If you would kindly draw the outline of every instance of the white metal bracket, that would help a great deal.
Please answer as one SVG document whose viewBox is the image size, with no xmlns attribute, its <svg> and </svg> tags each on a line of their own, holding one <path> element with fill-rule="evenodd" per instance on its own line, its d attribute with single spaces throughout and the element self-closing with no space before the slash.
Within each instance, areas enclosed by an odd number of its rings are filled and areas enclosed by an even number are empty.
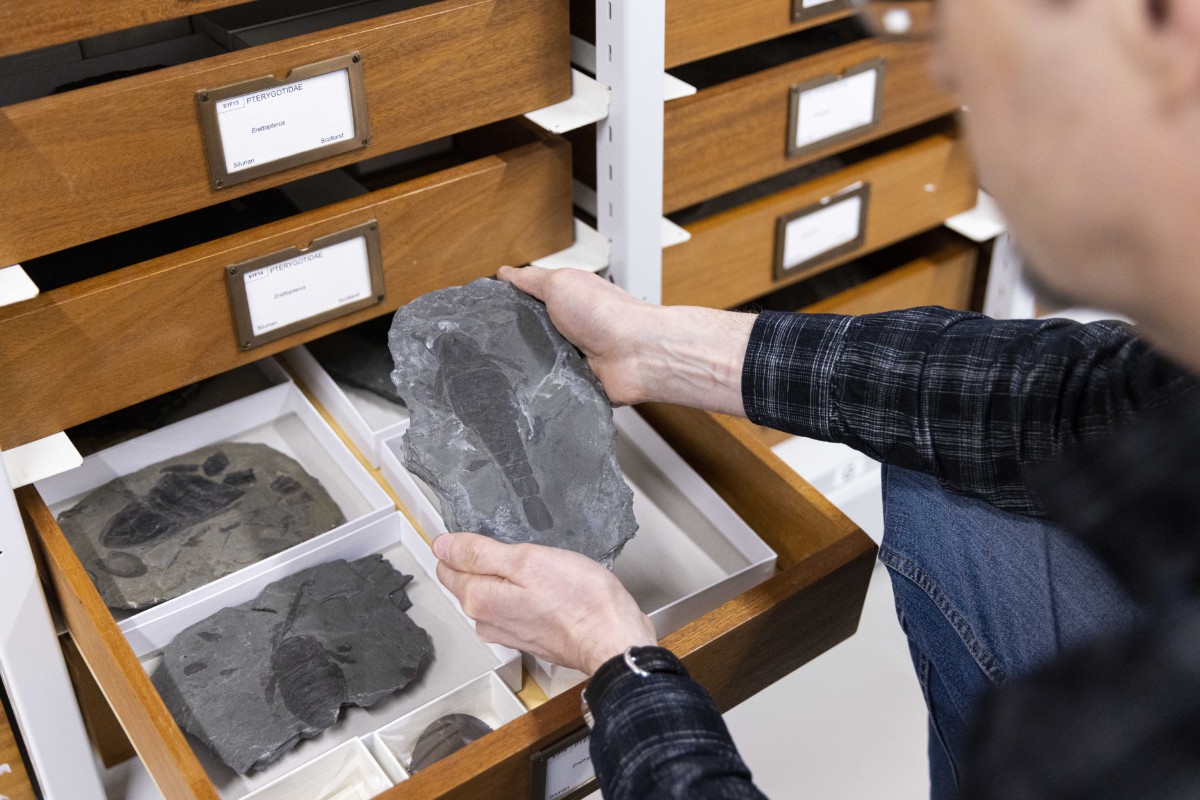
<svg viewBox="0 0 1200 800">
<path fill-rule="evenodd" d="M 561 134 L 601 121 L 608 116 L 611 93 L 610 89 L 577 69 L 572 69 L 572 96 L 567 100 L 554 105 L 525 114 L 526 118 L 550 132 Z"/>
<path fill-rule="evenodd" d="M 9 305 L 36 297 L 39 293 L 39 289 L 20 265 L 16 265 L 0 269 L 0 306 Z"/>
<path fill-rule="evenodd" d="M 945 220 L 945 225 L 961 235 L 978 243 L 989 242 L 1007 231 L 1007 223 L 994 199 L 984 191 L 979 190 L 976 207 Z"/>
<path fill-rule="evenodd" d="M 60 432 L 2 453 L 8 479 L 15 489 L 73 469 L 82 464 L 83 458 L 64 432 Z"/>
<path fill-rule="evenodd" d="M 577 217 L 574 221 L 575 240 L 572 246 L 562 251 L 531 262 L 534 266 L 550 269 L 573 268 L 596 272 L 600 272 L 609 267 L 611 255 L 611 241 Z"/>
</svg>

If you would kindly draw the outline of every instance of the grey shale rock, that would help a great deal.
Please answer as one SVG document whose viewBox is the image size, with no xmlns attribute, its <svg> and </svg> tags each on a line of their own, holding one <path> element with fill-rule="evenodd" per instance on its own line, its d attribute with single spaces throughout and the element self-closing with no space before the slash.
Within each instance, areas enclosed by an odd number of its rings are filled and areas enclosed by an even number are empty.
<svg viewBox="0 0 1200 800">
<path fill-rule="evenodd" d="M 372 393 L 399 406 L 404 404 L 391 379 L 393 361 L 387 342 L 387 317 L 369 321 L 345 330 L 336 332 L 306 345 L 313 356 L 337 382 Z"/>
<path fill-rule="evenodd" d="M 305 739 L 315 737 L 336 722 L 344 705 L 369 707 L 413 682 L 431 652 L 430 637 L 404 613 L 411 605 L 404 588 L 412 579 L 395 570 L 382 556 L 374 555 L 351 562 L 340 560 L 318 565 L 268 585 L 253 601 L 220 611 L 181 632 L 166 648 L 152 681 L 178 725 L 210 748 L 216 757 L 241 774 L 265 768 Z"/>
<path fill-rule="evenodd" d="M 466 286 L 435 291 L 398 310 L 388 337 L 396 368 L 392 378 L 411 413 L 411 426 L 404 436 L 405 466 L 438 495 L 444 520 L 449 530 L 476 532 L 509 543 L 533 542 L 581 552 L 609 567 L 636 530 L 632 492 L 625 482 L 615 456 L 616 434 L 611 406 L 600 384 L 577 350 L 556 331 L 543 305 L 506 283 L 482 278 Z"/>
<path fill-rule="evenodd" d="M 409 771 L 414 773 L 427 767 L 440 760 L 449 756 L 489 733 L 494 729 L 472 715 L 456 713 L 439 718 L 429 725 L 420 735 L 414 748 Z"/>
<path fill-rule="evenodd" d="M 139 610 L 171 599 L 345 523 L 344 514 L 322 485 L 294 460 L 263 444 L 219 443 L 164 461 L 103 485 L 58 517 L 59 523 L 107 605 L 115 609 Z"/>
</svg>

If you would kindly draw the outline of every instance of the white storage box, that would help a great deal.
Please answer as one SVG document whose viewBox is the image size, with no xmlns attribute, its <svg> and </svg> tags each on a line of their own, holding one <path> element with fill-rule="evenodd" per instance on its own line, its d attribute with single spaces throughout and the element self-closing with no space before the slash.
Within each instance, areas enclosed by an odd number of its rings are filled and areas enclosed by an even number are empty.
<svg viewBox="0 0 1200 800">
<path fill-rule="evenodd" d="M 776 555 L 634 410 L 623 407 L 613 412 L 618 430 L 617 458 L 634 493 L 634 510 L 640 529 L 616 561 L 614 572 L 654 622 L 659 636 L 665 636 L 774 575 Z M 430 489 L 404 469 L 402 440 L 394 437 L 383 444 L 381 472 L 429 538 L 446 532 L 437 501 Z M 553 696 L 585 679 L 581 673 L 526 656 L 526 668 L 546 694 Z"/>
<path fill-rule="evenodd" d="M 246 796 L 246 800 L 368 800 L 391 787 L 393 783 L 373 757 L 361 739 L 353 739 Z"/>
<path fill-rule="evenodd" d="M 292 458 L 323 485 L 348 520 L 345 524 L 176 598 L 139 612 L 113 611 L 121 629 L 139 658 L 162 648 L 180 630 L 201 619 L 213 610 L 240 602 L 231 591 L 307 551 L 313 550 L 350 532 L 394 513 L 394 503 L 292 383 L 280 384 L 89 456 L 79 468 L 37 483 L 37 488 L 56 517 L 103 484 L 148 466 L 217 442 L 251 442 L 265 444 Z"/>
<path fill-rule="evenodd" d="M 298 379 L 342 428 L 346 435 L 375 467 L 381 466 L 383 441 L 400 434 L 408 427 L 410 413 L 403 405 L 390 402 L 368 391 L 338 383 L 303 345 L 283 353 L 282 358 Z"/>
<path fill-rule="evenodd" d="M 313 566 L 339 559 L 352 560 L 380 553 L 401 573 L 415 577 L 405 588 L 413 606 L 407 612 L 410 618 L 431 635 L 433 655 L 415 682 L 370 708 L 345 707 L 338 722 L 317 737 L 304 741 L 265 770 L 244 777 L 217 760 L 202 744 L 190 739 L 195 753 L 224 800 L 241 799 L 348 741 L 372 734 L 452 691 L 493 672 L 519 687 L 522 674 L 519 652 L 483 642 L 435 574 L 437 559 L 420 535 L 400 513 L 394 513 L 296 555 L 287 561 L 217 597 L 210 597 L 199 603 L 194 616 L 197 622 L 223 608 L 253 599 L 266 585 Z M 141 659 L 145 670 L 151 675 L 158 664 L 157 653 Z M 167 641 L 192 622 L 188 621 L 171 629 Z"/>
<path fill-rule="evenodd" d="M 372 734 L 368 741 L 368 747 L 389 777 L 397 783 L 408 777 L 413 751 L 420 736 L 427 726 L 444 716 L 451 714 L 468 714 L 481 720 L 494 730 L 524 714 L 526 710 L 522 703 L 495 673 L 489 673 L 454 690 Z"/>
</svg>

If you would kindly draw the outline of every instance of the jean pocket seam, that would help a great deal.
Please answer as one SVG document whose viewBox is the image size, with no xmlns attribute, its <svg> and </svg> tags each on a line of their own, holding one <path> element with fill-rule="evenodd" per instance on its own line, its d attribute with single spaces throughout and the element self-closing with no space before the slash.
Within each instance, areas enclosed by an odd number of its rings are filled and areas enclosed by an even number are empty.
<svg viewBox="0 0 1200 800">
<path fill-rule="evenodd" d="M 1002 665 L 984 645 L 968 621 L 934 580 L 912 560 L 885 546 L 879 549 L 879 559 L 889 568 L 909 581 L 926 594 L 943 615 L 977 665 L 993 684 L 1006 683 L 1007 675 Z"/>
</svg>

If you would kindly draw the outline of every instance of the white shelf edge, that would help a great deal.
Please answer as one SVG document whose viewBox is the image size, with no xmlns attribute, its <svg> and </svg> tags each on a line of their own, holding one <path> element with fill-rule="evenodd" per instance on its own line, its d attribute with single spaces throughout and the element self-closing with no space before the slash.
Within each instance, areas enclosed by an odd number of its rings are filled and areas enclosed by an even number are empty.
<svg viewBox="0 0 1200 800">
<path fill-rule="evenodd" d="M 8 478 L 15 489 L 79 467 L 84 459 L 63 431 L 2 453 Z"/>
<path fill-rule="evenodd" d="M 0 269 L 0 307 L 31 299 L 39 294 L 39 289 L 22 267 L 18 264 Z"/>
<path fill-rule="evenodd" d="M 609 266 L 611 251 L 611 241 L 577 217 L 574 221 L 575 241 L 571 247 L 545 257 L 532 261 L 532 265 L 548 269 L 574 268 L 594 272 L 600 272 Z"/>
</svg>

